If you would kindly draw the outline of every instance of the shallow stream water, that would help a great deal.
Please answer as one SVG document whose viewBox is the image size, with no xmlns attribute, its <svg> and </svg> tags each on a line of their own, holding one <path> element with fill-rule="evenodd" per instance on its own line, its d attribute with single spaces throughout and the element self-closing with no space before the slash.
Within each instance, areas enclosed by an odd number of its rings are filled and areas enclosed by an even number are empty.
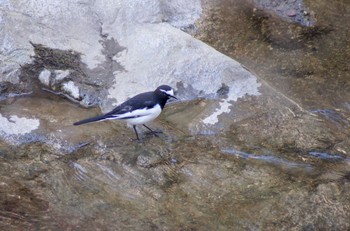
<svg viewBox="0 0 350 231">
<path fill-rule="evenodd" d="M 96 109 L 83 109 L 61 98 L 54 96 L 27 96 L 0 101 L 1 119 L 11 129 L 11 122 L 32 119 L 34 124 L 26 134 L 13 133 L 0 142 L 0 230 L 348 230 L 350 226 L 350 176 L 349 119 L 350 111 L 349 40 L 350 4 L 345 1 L 320 1 L 306 2 L 316 12 L 319 27 L 310 31 L 268 15 L 254 15 L 255 10 L 233 1 L 221 1 L 222 5 L 206 12 L 207 16 L 199 27 L 197 37 L 241 62 L 281 92 L 296 101 L 344 139 L 329 147 L 317 150 L 303 150 L 291 146 L 283 147 L 238 139 L 239 135 L 229 130 L 224 132 L 194 134 L 186 123 L 200 112 L 197 101 L 169 104 L 160 119 L 149 125 L 162 132 L 158 138 L 141 130 L 143 142 L 135 142 L 133 130 L 122 123 L 109 121 L 79 127 L 71 126 L 74 121 L 101 113 Z M 294 40 L 294 35 L 304 35 Z M 240 122 L 234 126 L 246 126 Z M 203 100 L 204 105 L 211 104 Z"/>
<path fill-rule="evenodd" d="M 315 227 L 330 227 L 337 221 L 340 228 L 348 227 L 350 185 L 349 180 L 349 170 L 350 160 L 346 155 L 313 151 L 302 153 L 289 152 L 285 153 L 260 147 L 251 147 L 235 145 L 234 138 L 227 134 L 211 135 L 191 135 L 178 128 L 164 116 L 152 125 L 156 128 L 164 130 L 160 137 L 155 137 L 151 134 L 142 133 L 143 142 L 135 142 L 132 129 L 117 122 L 104 122 L 83 127 L 75 127 L 71 125 L 76 117 L 96 114 L 90 109 L 82 109 L 65 101 L 55 99 L 29 98 L 18 99 L 0 107 L 2 111 L 29 118 L 34 113 L 42 112 L 41 127 L 30 134 L 34 137 L 19 145 L 11 145 L 1 142 L 0 147 L 1 230 L 29 230 L 47 229 L 56 230 L 178 230 L 277 229 Z M 165 113 L 175 121 L 184 121 L 181 115 L 196 114 L 196 108 L 190 104 L 183 109 L 181 103 L 167 106 Z M 62 116 L 63 109 L 69 117 Z M 183 114 L 177 113 L 180 106 Z M 21 108 L 24 113 L 15 110 Z"/>
</svg>

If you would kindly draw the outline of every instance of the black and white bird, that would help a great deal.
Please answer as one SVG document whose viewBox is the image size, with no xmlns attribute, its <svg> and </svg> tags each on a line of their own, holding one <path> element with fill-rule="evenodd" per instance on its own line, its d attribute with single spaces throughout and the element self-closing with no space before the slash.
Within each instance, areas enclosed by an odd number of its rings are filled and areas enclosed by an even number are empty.
<svg viewBox="0 0 350 231">
<path fill-rule="evenodd" d="M 126 121 L 128 124 L 132 125 L 136 135 L 136 137 L 139 141 L 139 137 L 135 126 L 141 124 L 149 130 L 154 134 L 156 133 L 144 124 L 151 121 L 158 117 L 161 113 L 168 99 L 172 98 L 177 99 L 174 95 L 174 89 L 167 85 L 160 85 L 155 91 L 151 92 L 147 92 L 139 94 L 133 97 L 121 104 L 111 111 L 105 114 L 90 118 L 85 119 L 77 122 L 72 125 L 79 125 L 99 121 L 109 120 L 113 120 L 113 119 Z"/>
</svg>

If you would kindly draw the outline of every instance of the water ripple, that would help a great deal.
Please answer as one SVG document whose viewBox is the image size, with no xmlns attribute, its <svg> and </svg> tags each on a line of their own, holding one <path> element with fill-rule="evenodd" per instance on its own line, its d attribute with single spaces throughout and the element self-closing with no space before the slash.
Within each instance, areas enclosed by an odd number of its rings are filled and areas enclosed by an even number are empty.
<svg viewBox="0 0 350 231">
<path fill-rule="evenodd" d="M 117 174 L 117 173 L 110 168 L 104 165 L 97 163 L 97 165 L 109 179 L 115 181 L 115 180 L 119 180 L 122 178 L 118 175 Z"/>
<path fill-rule="evenodd" d="M 347 128 L 350 126 L 349 121 L 342 115 L 338 112 L 332 109 L 314 109 L 316 110 L 312 110 L 311 112 L 322 116 L 333 123 L 340 127 Z"/>
<path fill-rule="evenodd" d="M 232 149 L 225 149 L 221 151 L 223 152 L 240 158 L 247 159 L 252 159 L 261 161 L 281 166 L 284 166 L 290 168 L 304 168 L 309 170 L 313 169 L 313 166 L 309 164 L 290 161 L 282 158 L 270 155 L 258 155 L 241 151 L 234 149 L 230 148 Z"/>
<path fill-rule="evenodd" d="M 75 175 L 78 180 L 83 181 L 87 180 L 88 178 L 87 174 L 87 170 L 81 165 L 75 162 L 73 164 L 72 162 L 72 167 L 73 165 Z"/>
<path fill-rule="evenodd" d="M 350 158 L 348 158 L 338 155 L 331 154 L 324 152 L 320 152 L 312 151 L 308 153 L 310 155 L 317 158 L 325 160 L 330 160 L 343 161 L 350 162 Z"/>
</svg>

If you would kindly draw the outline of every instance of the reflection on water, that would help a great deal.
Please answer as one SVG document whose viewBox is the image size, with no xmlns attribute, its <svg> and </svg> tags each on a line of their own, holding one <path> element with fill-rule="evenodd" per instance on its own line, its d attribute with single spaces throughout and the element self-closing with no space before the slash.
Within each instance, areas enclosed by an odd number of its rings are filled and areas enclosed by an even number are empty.
<svg viewBox="0 0 350 231">
<path fill-rule="evenodd" d="M 317 158 L 330 161 L 334 160 L 339 161 L 343 161 L 350 162 L 350 158 L 347 158 L 339 155 L 335 155 L 323 152 L 320 152 L 312 151 L 308 153 L 308 154 Z"/>
<path fill-rule="evenodd" d="M 77 163 L 73 163 L 72 165 L 74 169 L 74 176 L 80 181 L 84 181 L 88 178 L 87 174 L 87 170 L 84 167 Z"/>
<path fill-rule="evenodd" d="M 200 136 L 178 141 L 174 141 L 170 144 L 157 138 L 141 144 L 130 143 L 122 147 L 103 149 L 98 144 L 86 146 L 72 153 L 67 153 L 64 157 L 52 155 L 49 147 L 42 145 L 18 147 L 18 151 L 27 153 L 14 160 L 10 147 L 4 144 L 0 145 L 1 158 L 0 163 L 0 224 L 13 229 L 37 230 L 45 228 L 55 230 L 161 230 L 192 229 L 209 230 L 255 227 L 260 229 L 277 227 L 281 229 L 285 225 L 284 217 L 294 215 L 300 222 L 304 219 L 300 209 L 310 212 L 317 208 L 325 217 L 337 218 L 341 224 L 345 224 L 348 217 L 346 210 L 347 203 L 341 204 L 346 198 L 350 185 L 346 171 L 348 164 L 344 163 L 344 159 L 335 163 L 331 158 L 340 156 L 314 152 L 308 153 L 313 157 L 330 159 L 329 165 L 320 165 L 316 162 L 290 160 L 270 153 L 261 155 L 240 151 L 239 147 L 220 150 L 214 145 L 210 145 L 215 137 L 206 137 Z M 155 152 L 164 148 L 168 149 L 161 156 Z M 309 223 L 305 220 L 299 224 L 304 227 Z M 259 150 L 255 147 L 256 152 L 265 153 L 263 149 Z M 142 156 L 142 165 L 137 161 Z"/>
<path fill-rule="evenodd" d="M 120 180 L 121 176 L 118 176 L 111 168 L 106 166 L 99 163 L 97 163 L 97 165 L 104 173 L 109 179 L 113 181 L 117 181 Z"/>
<path fill-rule="evenodd" d="M 350 127 L 350 121 L 348 120 L 342 115 L 338 112 L 332 109 L 318 109 L 314 110 L 311 110 L 312 113 L 318 114 L 322 116 L 337 126 L 343 129 L 346 129 Z"/>
<path fill-rule="evenodd" d="M 293 168 L 298 168 L 308 170 L 312 170 L 313 166 L 310 164 L 293 162 L 282 158 L 270 155 L 257 155 L 237 150 L 233 149 L 224 149 L 223 152 L 232 155 L 245 159 L 251 159 L 258 160 L 282 167 Z"/>
</svg>

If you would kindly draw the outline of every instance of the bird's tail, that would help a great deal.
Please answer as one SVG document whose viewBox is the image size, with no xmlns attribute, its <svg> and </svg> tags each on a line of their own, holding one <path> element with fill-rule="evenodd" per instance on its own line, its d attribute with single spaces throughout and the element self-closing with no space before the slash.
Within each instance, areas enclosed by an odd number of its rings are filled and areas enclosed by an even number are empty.
<svg viewBox="0 0 350 231">
<path fill-rule="evenodd" d="M 102 121 L 107 119 L 109 118 L 105 115 L 101 115 L 99 116 L 93 117 L 82 120 L 74 123 L 73 125 L 79 125 L 93 122 Z"/>
</svg>

